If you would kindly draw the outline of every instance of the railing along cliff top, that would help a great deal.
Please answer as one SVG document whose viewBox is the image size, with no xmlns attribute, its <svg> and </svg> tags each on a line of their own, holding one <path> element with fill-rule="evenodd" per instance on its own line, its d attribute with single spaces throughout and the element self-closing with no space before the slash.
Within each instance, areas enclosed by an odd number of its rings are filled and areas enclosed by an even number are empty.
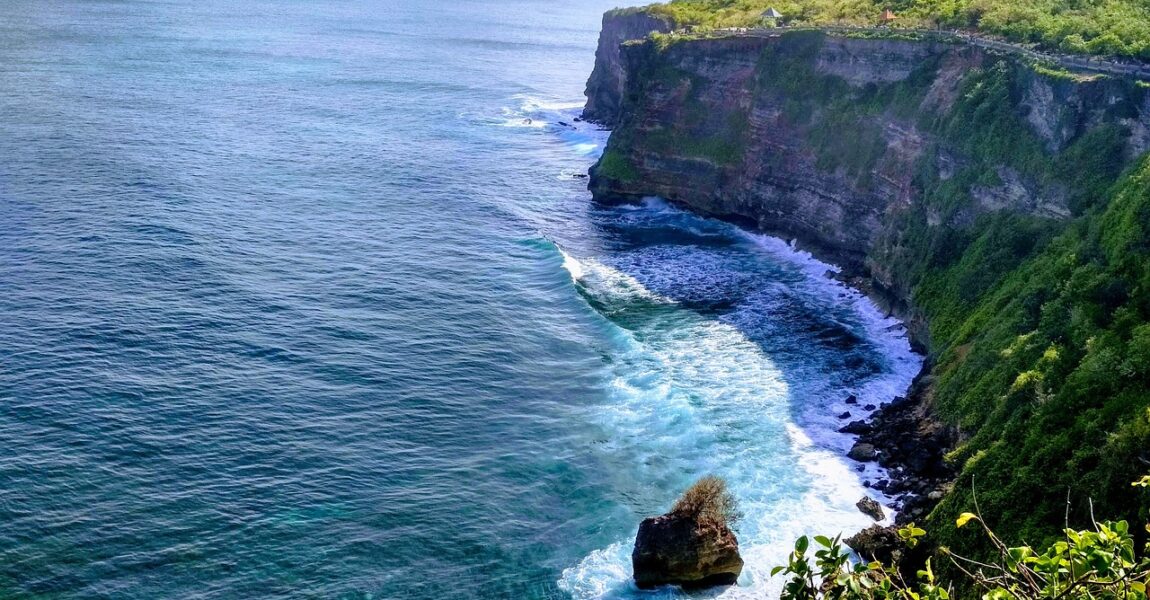
<svg viewBox="0 0 1150 600">
<path fill-rule="evenodd" d="M 945 42 L 965 44 L 1020 56 L 1042 63 L 1054 64 L 1069 70 L 1127 76 L 1150 80 L 1150 64 L 1120 61 L 1085 55 L 1070 55 L 1041 52 L 1021 45 L 958 31 L 900 28 L 868 27 L 825 26 L 826 27 L 730 28 L 712 30 L 709 34 L 715 37 L 744 36 L 749 37 L 776 37 L 788 31 L 819 31 L 827 33 L 874 34 L 882 36 L 913 35 Z M 684 35 L 673 31 L 670 35 Z"/>
</svg>

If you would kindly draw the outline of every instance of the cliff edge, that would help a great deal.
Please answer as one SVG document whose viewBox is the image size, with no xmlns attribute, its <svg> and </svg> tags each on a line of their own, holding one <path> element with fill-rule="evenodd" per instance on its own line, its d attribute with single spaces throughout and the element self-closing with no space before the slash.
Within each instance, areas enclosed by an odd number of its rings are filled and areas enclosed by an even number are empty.
<svg viewBox="0 0 1150 600">
<path fill-rule="evenodd" d="M 622 44 L 630 40 L 642 39 L 652 32 L 669 32 L 675 25 L 667 18 L 649 14 L 641 9 L 616 9 L 605 13 L 596 51 L 594 68 L 588 80 L 585 92 L 587 100 L 582 118 L 607 126 L 614 126 L 618 124 L 622 99 L 627 80 L 627 72 L 624 68 L 621 55 Z"/>
<path fill-rule="evenodd" d="M 983 215 L 1006 212 L 1040 222 L 1062 222 L 1083 211 L 1127 165 L 1150 148 L 1150 93 L 1135 81 L 1045 73 L 977 47 L 933 42 L 837 37 L 806 31 L 759 37 L 743 36 L 678 41 L 661 47 L 654 41 L 632 42 L 619 48 L 623 87 L 615 129 L 602 160 L 592 172 L 591 190 L 600 201 L 656 195 L 708 214 L 747 223 L 760 230 L 796 240 L 855 274 L 865 275 L 896 300 L 909 304 L 915 279 L 907 240 L 921 228 L 970 232 Z"/>
</svg>

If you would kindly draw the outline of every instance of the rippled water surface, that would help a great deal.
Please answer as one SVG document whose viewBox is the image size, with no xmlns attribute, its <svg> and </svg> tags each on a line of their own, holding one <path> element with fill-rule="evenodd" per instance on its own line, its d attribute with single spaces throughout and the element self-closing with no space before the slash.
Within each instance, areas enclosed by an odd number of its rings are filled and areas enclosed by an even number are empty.
<svg viewBox="0 0 1150 600">
<path fill-rule="evenodd" d="M 683 213 L 655 200 L 629 207 L 594 207 L 582 179 L 606 135 L 574 122 L 606 0 L 422 0 L 6 0 L 0 11 L 0 598 L 590 598 L 638 596 L 629 584 L 629 544 L 640 518 L 663 511 L 693 478 L 712 472 L 728 477 L 748 516 L 739 531 L 749 568 L 725 597 L 769 597 L 774 587 L 765 575 L 798 533 L 858 529 L 868 521 L 853 508 L 867 477 L 839 456 L 851 440 L 833 433 L 848 393 L 879 402 L 902 391 L 919 366 L 899 327 L 854 293 L 823 277 L 827 267 L 777 241 Z"/>
</svg>

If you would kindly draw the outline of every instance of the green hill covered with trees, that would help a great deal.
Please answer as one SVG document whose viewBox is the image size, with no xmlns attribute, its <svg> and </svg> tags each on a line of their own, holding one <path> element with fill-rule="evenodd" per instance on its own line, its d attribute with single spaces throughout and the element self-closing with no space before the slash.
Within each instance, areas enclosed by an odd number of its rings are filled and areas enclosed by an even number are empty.
<svg viewBox="0 0 1150 600">
<path fill-rule="evenodd" d="M 1144 158 L 1100 203 L 1046 243 L 1040 233 L 1004 217 L 987 225 L 961 256 L 927 269 L 920 285 L 919 301 L 935 321 L 932 330 L 938 348 L 946 348 L 938 363 L 935 405 L 950 419 L 975 435 L 952 453 L 951 461 L 963 469 L 957 488 L 934 512 L 933 542 L 968 548 L 978 537 L 944 525 L 974 505 L 975 495 L 990 523 L 1034 544 L 1047 542 L 1059 533 L 1049 527 L 1069 515 L 1074 523 L 1087 522 L 1091 508 L 1100 517 L 1118 517 L 1145 522 L 1148 515 L 1128 483 L 1150 468 L 1150 275 L 1150 158 Z M 970 285 L 988 290 L 972 298 Z M 1068 514 L 1066 504 L 1068 490 L 1075 501 Z"/>
</svg>

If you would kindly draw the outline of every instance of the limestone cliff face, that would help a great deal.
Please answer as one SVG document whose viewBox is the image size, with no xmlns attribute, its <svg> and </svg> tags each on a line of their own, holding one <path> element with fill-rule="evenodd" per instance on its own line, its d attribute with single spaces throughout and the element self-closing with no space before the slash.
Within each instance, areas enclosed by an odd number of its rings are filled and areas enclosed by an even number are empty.
<svg viewBox="0 0 1150 600">
<path fill-rule="evenodd" d="M 669 32 L 673 26 L 670 21 L 636 9 L 618 9 L 604 14 L 596 55 L 595 65 L 586 87 L 587 102 L 583 115 L 588 120 L 612 126 L 616 124 L 627 76 L 621 61 L 621 46 L 626 41 L 644 38 L 652 32 Z"/>
<path fill-rule="evenodd" d="M 602 160 L 592 171 L 591 190 L 600 201 L 657 195 L 708 214 L 733 219 L 800 242 L 857 275 L 864 275 L 902 301 L 912 301 L 913 271 L 924 259 L 910 246 L 926 232 L 942 229 L 960 234 L 977 226 L 984 215 L 1009 211 L 1028 219 L 1059 222 L 1088 207 L 1096 191 L 1117 176 L 1121 168 L 1150 147 L 1150 93 L 1132 82 L 1040 74 L 1027 65 L 965 45 L 914 41 L 833 37 L 814 32 L 791 32 L 769 37 L 735 37 L 626 44 L 599 64 L 589 86 L 588 112 L 617 126 Z M 622 82 L 622 95 L 616 98 L 609 84 Z M 610 79 L 600 74 L 617 69 Z"/>
</svg>

